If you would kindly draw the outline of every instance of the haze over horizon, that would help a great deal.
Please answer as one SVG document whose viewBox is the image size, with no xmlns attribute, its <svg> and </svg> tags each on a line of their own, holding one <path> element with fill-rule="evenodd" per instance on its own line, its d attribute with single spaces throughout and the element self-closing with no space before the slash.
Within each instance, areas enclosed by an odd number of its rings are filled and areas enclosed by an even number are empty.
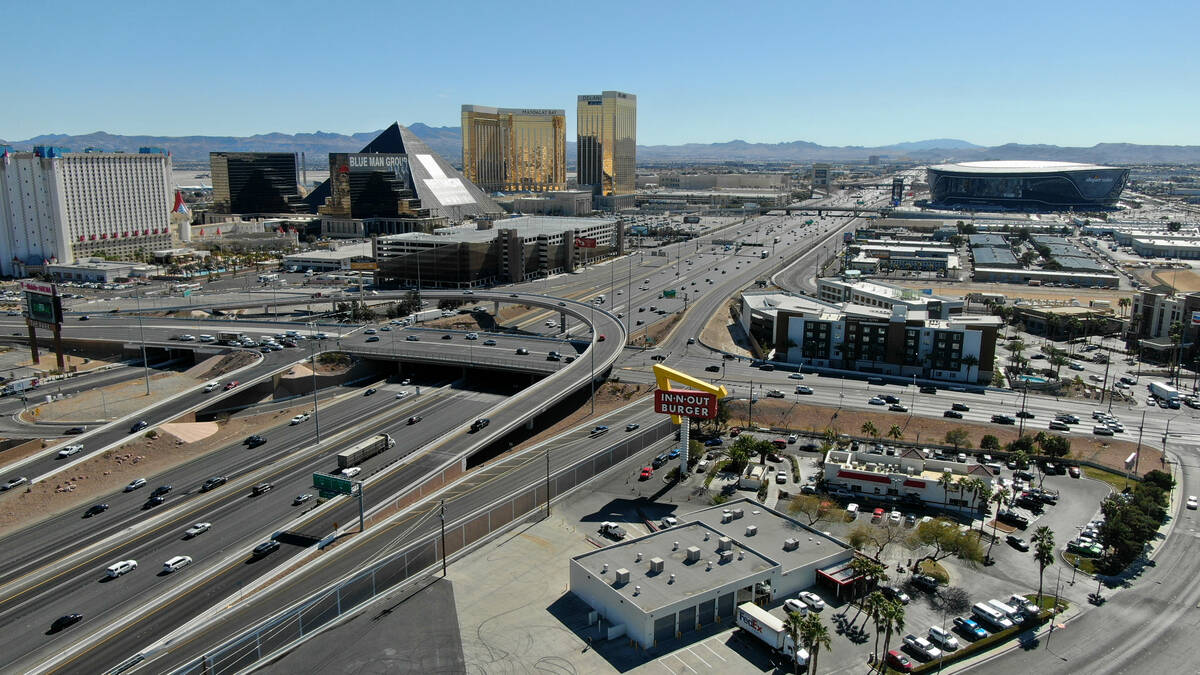
<svg viewBox="0 0 1200 675">
<path fill-rule="evenodd" d="M 189 6 L 156 6 L 151 16 L 140 3 L 117 0 L 102 6 L 72 1 L 54 6 L 19 4 L 8 9 L 11 53 L 32 55 L 8 75 L 9 92 L 0 137 L 15 142 L 43 134 L 220 135 L 332 132 L 349 134 L 380 128 L 394 120 L 457 127 L 462 104 L 567 109 L 567 137 L 574 137 L 575 95 L 615 89 L 638 95 L 638 144 L 810 142 L 827 146 L 881 146 L 927 139 L 959 139 L 987 147 L 1011 143 L 1090 147 L 1100 142 L 1200 146 L 1200 130 L 1178 111 L 1196 109 L 1200 93 L 1181 84 L 1194 78 L 1198 57 L 1187 46 L 1200 13 L 1196 7 L 1152 1 L 1130 16 L 1127 5 L 1098 0 L 1087 7 L 1020 2 L 1003 5 L 862 2 L 851 6 L 779 5 L 730 14 L 728 4 L 616 6 L 600 15 L 587 6 L 530 3 L 518 11 L 488 3 L 464 1 L 452 16 L 434 6 L 395 6 L 383 3 L 343 4 L 336 13 L 319 2 L 241 4 L 214 2 L 202 13 Z"/>
</svg>

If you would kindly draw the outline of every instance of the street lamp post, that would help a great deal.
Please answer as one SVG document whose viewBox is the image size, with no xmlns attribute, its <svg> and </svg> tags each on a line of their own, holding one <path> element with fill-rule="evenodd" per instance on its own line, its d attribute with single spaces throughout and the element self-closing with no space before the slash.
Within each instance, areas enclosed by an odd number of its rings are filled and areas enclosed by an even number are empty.
<svg viewBox="0 0 1200 675">
<path fill-rule="evenodd" d="M 317 381 L 316 372 L 315 349 L 314 340 L 310 339 L 311 375 L 313 394 L 314 409 L 313 413 L 315 430 L 317 443 L 320 444 L 321 440 L 320 434 L 318 408 Z M 311 323 L 307 324 L 311 331 L 315 330 L 316 324 Z"/>
</svg>

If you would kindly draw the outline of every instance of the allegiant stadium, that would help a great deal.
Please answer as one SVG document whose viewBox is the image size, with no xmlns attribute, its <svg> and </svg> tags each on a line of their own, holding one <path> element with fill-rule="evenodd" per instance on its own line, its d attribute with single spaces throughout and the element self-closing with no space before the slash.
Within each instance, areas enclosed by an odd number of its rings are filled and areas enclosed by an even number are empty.
<svg viewBox="0 0 1200 675">
<path fill-rule="evenodd" d="M 950 206 L 979 206 L 1049 209 L 1067 209 L 1110 208 L 1115 206 L 1127 182 L 1129 169 L 1059 161 L 1022 161 L 1007 160 L 967 162 L 931 166 L 926 170 L 931 204 Z"/>
</svg>

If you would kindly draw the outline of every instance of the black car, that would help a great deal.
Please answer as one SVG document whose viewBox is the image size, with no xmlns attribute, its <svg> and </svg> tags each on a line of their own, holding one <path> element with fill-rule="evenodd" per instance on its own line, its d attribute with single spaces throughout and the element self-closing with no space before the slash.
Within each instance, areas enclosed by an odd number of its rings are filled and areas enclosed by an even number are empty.
<svg viewBox="0 0 1200 675">
<path fill-rule="evenodd" d="M 68 428 L 64 433 L 66 435 L 76 435 L 84 433 L 87 427 L 79 426 Z"/>
<path fill-rule="evenodd" d="M 248 437 L 244 440 L 244 444 L 251 448 L 254 448 L 266 443 L 267 441 L 263 436 L 255 434 Z"/>
<path fill-rule="evenodd" d="M 908 408 L 900 403 L 896 403 L 891 405 L 890 405 L 888 409 L 895 412 L 908 412 Z"/>
<path fill-rule="evenodd" d="M 453 337 L 449 334 L 444 334 L 441 339 L 446 340 L 451 340 L 452 338 Z"/>
<path fill-rule="evenodd" d="M 227 482 L 227 478 L 223 476 L 215 476 L 206 480 L 201 487 L 201 491 L 208 491 Z"/>
<path fill-rule="evenodd" d="M 637 430 L 640 426 L 640 424 L 636 423 L 631 423 L 626 425 L 625 429 L 627 432 Z"/>
<path fill-rule="evenodd" d="M 962 419 L 963 417 L 962 413 L 955 410 L 948 410 L 943 412 L 943 416 L 947 418 L 951 418 Z"/>
<path fill-rule="evenodd" d="M 377 390 L 376 388 L 369 388 L 364 391 L 364 396 L 369 396 L 374 394 L 378 391 Z"/>
<path fill-rule="evenodd" d="M 149 498 L 143 505 L 143 510 L 149 509 L 162 504 L 165 502 L 165 496 L 161 495 L 154 495 Z"/>
<path fill-rule="evenodd" d="M 416 415 L 418 416 L 412 416 L 407 420 L 407 424 L 411 425 L 419 422 L 422 420 L 422 416 Z"/>
<path fill-rule="evenodd" d="M 997 414 L 992 416 L 991 420 L 993 423 L 1010 425 L 1015 424 L 1015 420 L 1012 416 Z"/>
<path fill-rule="evenodd" d="M 62 630 L 82 620 L 84 615 L 80 613 L 73 613 L 62 616 L 55 620 L 51 625 L 50 630 L 54 632 Z"/>
<path fill-rule="evenodd" d="M 952 409 L 956 411 L 961 411 L 963 412 L 970 411 L 970 407 L 965 404 L 961 403 L 952 403 Z"/>
<path fill-rule="evenodd" d="M 656 469 L 659 468 L 669 460 L 668 455 L 664 453 L 655 457 L 652 462 L 652 467 Z"/>
<path fill-rule="evenodd" d="M 474 421 L 471 426 L 470 429 L 471 432 L 475 432 L 486 427 L 490 424 L 490 418 L 479 418 Z"/>
<path fill-rule="evenodd" d="M 1023 539 L 1014 535 L 1008 535 L 1006 538 L 1006 542 L 1013 547 L 1021 551 L 1029 551 L 1030 548 L 1028 543 Z"/>
<path fill-rule="evenodd" d="M 712 365 L 708 366 L 704 369 L 708 372 L 720 372 L 721 369 L 720 366 Z"/>
<path fill-rule="evenodd" d="M 1016 479 L 1031 481 L 1035 479 L 1035 475 L 1031 472 L 1026 470 L 1016 470 L 1013 475 Z"/>
<path fill-rule="evenodd" d="M 131 426 L 130 433 L 135 433 L 147 428 L 149 425 L 146 420 L 140 420 Z"/>
<path fill-rule="evenodd" d="M 151 498 L 165 495 L 171 492 L 174 487 L 170 484 L 158 486 L 150 495 Z"/>
<path fill-rule="evenodd" d="M 912 584 L 916 587 L 929 592 L 936 592 L 938 587 L 938 583 L 937 579 L 929 575 L 923 574 L 915 574 L 912 578 Z"/>
<path fill-rule="evenodd" d="M 900 403 L 900 399 L 893 395 L 888 394 L 881 397 L 889 404 L 896 404 Z"/>
<path fill-rule="evenodd" d="M 920 393 L 931 394 L 937 394 L 937 388 L 934 386 L 920 386 Z"/>
<path fill-rule="evenodd" d="M 899 602 L 904 605 L 908 604 L 910 600 L 909 596 L 898 587 L 894 586 L 884 586 L 879 589 L 885 597 Z"/>
<path fill-rule="evenodd" d="M 253 549 L 252 554 L 255 558 L 261 558 L 279 549 L 280 545 L 278 541 L 272 540 L 260 544 Z"/>
<path fill-rule="evenodd" d="M 1020 418 L 1031 419 L 1035 418 L 1034 414 L 1024 410 L 1016 412 L 1016 417 Z"/>
<path fill-rule="evenodd" d="M 87 509 L 84 514 L 85 519 L 104 512 L 109 508 L 109 504 L 95 504 Z"/>
</svg>

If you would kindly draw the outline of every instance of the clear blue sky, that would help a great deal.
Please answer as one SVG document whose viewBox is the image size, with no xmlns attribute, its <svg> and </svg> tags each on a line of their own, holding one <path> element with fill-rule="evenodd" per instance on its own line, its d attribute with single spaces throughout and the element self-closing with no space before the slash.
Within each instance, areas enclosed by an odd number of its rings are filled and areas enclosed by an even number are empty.
<svg viewBox="0 0 1200 675">
<path fill-rule="evenodd" d="M 575 96 L 613 88 L 638 95 L 639 144 L 728 141 L 774 142 L 806 140 L 825 145 L 877 145 L 934 138 L 958 138 L 987 146 L 1011 142 L 1090 146 L 1095 143 L 1200 144 L 1200 51 L 1194 48 L 1200 6 L 1189 2 L 919 2 L 595 2 L 355 1 L 57 2 L 6 2 L 4 50 L 10 55 L 0 116 L 0 139 L 21 140 L 41 133 L 112 133 L 168 135 L 239 135 L 325 131 L 348 133 L 378 129 L 393 121 L 458 127 L 461 104 L 564 108 L 573 137 Z"/>
</svg>

